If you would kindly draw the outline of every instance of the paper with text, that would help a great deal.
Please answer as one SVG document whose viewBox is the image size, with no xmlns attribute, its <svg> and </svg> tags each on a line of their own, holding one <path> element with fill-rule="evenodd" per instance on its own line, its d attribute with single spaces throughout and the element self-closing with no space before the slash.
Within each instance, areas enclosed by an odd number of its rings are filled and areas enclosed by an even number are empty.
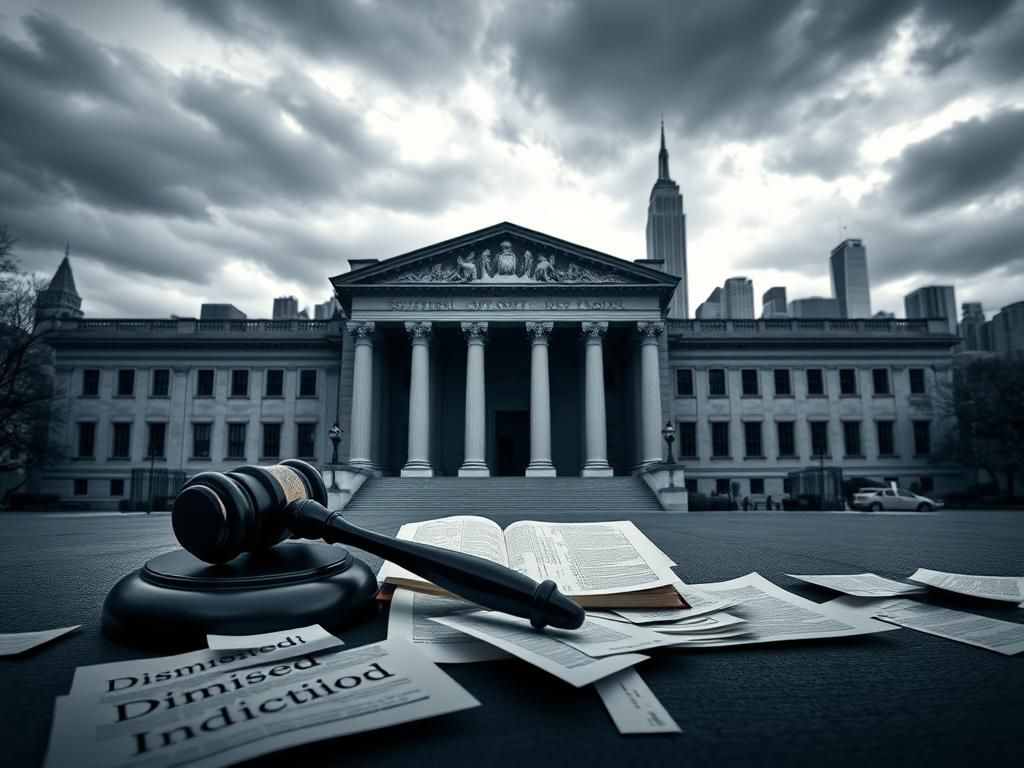
<svg viewBox="0 0 1024 768">
<path fill-rule="evenodd" d="M 629 668 L 594 683 L 595 688 L 619 732 L 623 734 L 647 734 L 680 733 L 679 726 L 659 701 L 635 669 Z"/>
<path fill-rule="evenodd" d="M 381 728 L 478 706 L 479 702 L 405 640 L 395 639 L 342 652 L 326 652 L 299 656 L 277 663 L 220 673 L 201 682 L 181 681 L 156 695 L 150 692 L 132 692 L 115 701 L 100 702 L 95 695 L 71 695 L 58 698 L 44 768 L 133 768 L 137 766 L 148 768 L 217 768 L 304 743 Z"/>
<path fill-rule="evenodd" d="M 909 579 L 913 581 L 933 587 L 970 596 L 994 600 L 1018 603 L 1024 600 L 1024 577 L 970 575 L 944 572 L 919 568 Z"/>
<path fill-rule="evenodd" d="M 459 630 L 495 646 L 551 674 L 578 688 L 613 674 L 647 659 L 644 655 L 632 653 L 616 655 L 604 658 L 594 658 L 551 636 L 546 630 L 540 631 L 533 628 L 528 621 L 502 614 L 485 612 L 433 619 L 436 621 Z"/>
<path fill-rule="evenodd" d="M 726 629 L 734 629 L 748 623 L 745 619 L 723 612 L 695 618 L 690 620 L 664 624 L 649 624 L 644 627 L 660 633 L 673 634 L 694 634 L 698 635 L 710 632 L 720 632 Z"/>
<path fill-rule="evenodd" d="M 388 626 L 388 638 L 401 637 L 408 639 L 435 663 L 467 663 L 510 658 L 507 653 L 491 645 L 450 627 L 430 620 L 434 618 L 477 612 L 480 607 L 463 600 L 433 596 L 398 588 L 391 599 Z"/>
<path fill-rule="evenodd" d="M 472 555 L 508 566 L 509 562 L 503 532 L 498 524 L 486 518 L 475 516 L 454 516 L 428 521 L 402 524 L 396 538 L 425 544 Z M 378 574 L 378 581 L 382 582 L 388 578 L 399 578 L 414 581 L 426 581 L 419 576 L 386 560 Z"/>
<path fill-rule="evenodd" d="M 68 627 L 46 630 L 16 633 L 6 633 L 0 634 L 0 656 L 11 656 L 23 653 L 73 631 L 82 625 L 76 625 Z"/>
<path fill-rule="evenodd" d="M 270 652 L 276 648 L 296 647 L 298 645 L 310 645 L 317 646 L 308 650 L 332 647 L 343 644 L 341 640 L 329 633 L 320 625 L 309 626 L 253 635 L 229 635 L 207 634 L 207 643 L 209 648 L 215 650 L 260 649 Z"/>
<path fill-rule="evenodd" d="M 735 603 L 695 588 L 681 582 L 676 582 L 672 585 L 690 607 L 686 608 L 659 609 L 631 608 L 614 609 L 614 613 L 635 624 L 643 624 L 654 623 L 663 624 L 695 617 L 723 610 L 730 607 Z"/>
<path fill-rule="evenodd" d="M 923 587 L 903 583 L 884 578 L 872 573 L 863 573 L 844 575 L 806 575 L 786 574 L 787 576 L 830 589 L 858 597 L 890 597 L 913 594 L 919 594 L 926 591 Z"/>
<path fill-rule="evenodd" d="M 544 630 L 546 634 L 594 658 L 599 658 L 629 652 L 638 652 L 673 645 L 676 640 L 646 628 L 630 624 L 625 624 L 589 616 L 580 628 L 572 630 L 553 628 L 549 627 Z M 530 625 L 527 619 L 515 619 L 525 626 Z"/>
</svg>

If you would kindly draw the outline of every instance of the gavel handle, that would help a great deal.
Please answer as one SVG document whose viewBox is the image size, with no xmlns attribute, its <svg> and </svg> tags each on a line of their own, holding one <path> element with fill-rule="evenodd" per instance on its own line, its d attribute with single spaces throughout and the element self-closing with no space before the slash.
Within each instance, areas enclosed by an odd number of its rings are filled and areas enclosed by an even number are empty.
<svg viewBox="0 0 1024 768">
<path fill-rule="evenodd" d="M 424 544 L 398 539 L 357 526 L 344 519 L 340 511 L 332 512 L 316 501 L 304 499 L 290 505 L 290 529 L 302 538 L 321 538 L 330 543 L 338 543 L 357 547 L 391 561 L 442 588 L 480 606 L 529 619 L 534 627 L 540 628 L 549 625 L 560 628 L 573 629 L 580 627 L 585 619 L 584 609 L 559 591 L 553 581 L 537 582 L 524 575 L 504 566 L 479 557 Z"/>
</svg>

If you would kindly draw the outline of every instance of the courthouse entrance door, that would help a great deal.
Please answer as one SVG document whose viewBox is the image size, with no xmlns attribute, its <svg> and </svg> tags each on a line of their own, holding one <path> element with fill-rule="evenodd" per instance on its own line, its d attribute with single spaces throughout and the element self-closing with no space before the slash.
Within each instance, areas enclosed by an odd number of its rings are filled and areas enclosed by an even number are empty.
<svg viewBox="0 0 1024 768">
<path fill-rule="evenodd" d="M 530 457 L 530 420 L 528 411 L 496 411 L 495 416 L 496 457 L 495 466 L 495 474 L 499 476 L 524 476 Z"/>
</svg>

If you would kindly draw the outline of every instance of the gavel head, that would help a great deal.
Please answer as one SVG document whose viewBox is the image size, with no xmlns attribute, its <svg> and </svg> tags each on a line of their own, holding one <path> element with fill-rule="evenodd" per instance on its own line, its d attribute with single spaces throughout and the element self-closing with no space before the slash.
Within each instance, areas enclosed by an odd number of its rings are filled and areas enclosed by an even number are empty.
<svg viewBox="0 0 1024 768">
<path fill-rule="evenodd" d="M 327 505 L 326 486 L 319 472 L 308 463 L 295 459 L 289 459 L 271 467 L 243 466 L 228 472 L 203 472 L 196 475 L 185 484 L 175 499 L 172 515 L 173 530 L 181 546 L 197 558 L 213 564 L 224 563 L 243 553 L 272 547 L 289 535 L 287 507 L 293 502 L 308 498 Z"/>
</svg>

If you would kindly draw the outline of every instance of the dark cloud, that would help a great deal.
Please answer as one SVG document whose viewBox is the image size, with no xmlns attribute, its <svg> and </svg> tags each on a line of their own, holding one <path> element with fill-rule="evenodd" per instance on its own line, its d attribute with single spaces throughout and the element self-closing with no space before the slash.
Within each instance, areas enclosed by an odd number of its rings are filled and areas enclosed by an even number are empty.
<svg viewBox="0 0 1024 768">
<path fill-rule="evenodd" d="M 1014 0 L 932 0 L 923 5 L 922 10 L 918 44 L 911 57 L 913 62 L 922 66 L 927 72 L 934 74 L 961 60 L 973 50 L 973 35 L 1006 12 Z"/>
<path fill-rule="evenodd" d="M 1007 109 L 983 118 L 974 118 L 956 124 L 935 136 L 909 146 L 891 165 L 893 176 L 885 193 L 894 200 L 904 213 L 921 213 L 950 206 L 962 205 L 1002 194 L 1010 188 L 1024 189 L 1021 168 L 1024 157 L 1024 109 Z"/>
</svg>

